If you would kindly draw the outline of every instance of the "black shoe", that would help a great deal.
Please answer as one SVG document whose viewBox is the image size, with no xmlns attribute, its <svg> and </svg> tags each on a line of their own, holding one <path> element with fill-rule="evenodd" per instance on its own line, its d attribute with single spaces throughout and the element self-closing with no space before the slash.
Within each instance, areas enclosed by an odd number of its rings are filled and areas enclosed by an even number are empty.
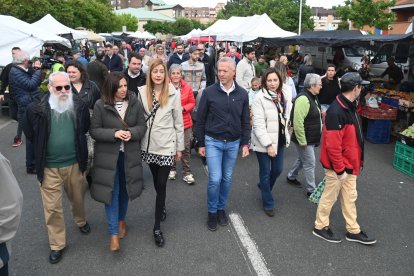
<svg viewBox="0 0 414 276">
<path fill-rule="evenodd" d="M 154 230 L 154 232 L 153 232 L 155 244 L 159 247 L 163 247 L 164 245 L 165 239 L 164 241 L 163 233 L 159 230 Z"/>
<path fill-rule="evenodd" d="M 87 221 L 86 224 L 83 226 L 79 227 L 79 229 L 81 233 L 86 235 L 90 233 L 91 231 L 90 225 L 89 225 Z"/>
<path fill-rule="evenodd" d="M 374 244 L 377 242 L 376 239 L 370 238 L 367 236 L 365 232 L 361 231 L 357 234 L 354 234 L 347 232 L 345 236 L 347 241 L 362 243 L 360 244 L 370 245 Z"/>
<path fill-rule="evenodd" d="M 312 192 L 307 192 L 307 197 L 309 200 L 310 195 L 311 197 Z"/>
<path fill-rule="evenodd" d="M 336 243 L 340 243 L 341 241 L 341 239 L 332 232 L 329 227 L 326 227 L 320 230 L 315 228 L 314 228 L 312 233 L 316 236 L 325 240 L 329 242 Z"/>
<path fill-rule="evenodd" d="M 212 213 L 208 212 L 208 217 L 207 226 L 210 231 L 216 231 L 217 227 L 217 213 Z"/>
<path fill-rule="evenodd" d="M 164 207 L 162 211 L 161 217 L 161 221 L 165 221 L 167 216 L 166 213 L 166 208 Z"/>
<path fill-rule="evenodd" d="M 287 179 L 287 182 L 293 186 L 297 187 L 298 188 L 302 187 L 302 184 L 296 179 L 292 180 L 288 178 L 290 177 L 285 178 Z"/>
<path fill-rule="evenodd" d="M 36 174 L 36 170 L 33 168 L 27 168 L 26 172 L 27 170 L 27 174 Z"/>
<path fill-rule="evenodd" d="M 51 264 L 55 264 L 59 262 L 62 258 L 63 254 L 63 249 L 61 250 L 51 250 L 49 257 L 49 261 Z"/>
<path fill-rule="evenodd" d="M 274 215 L 274 209 L 272 209 L 268 210 L 264 209 L 265 214 L 270 217 L 273 217 Z"/>
<path fill-rule="evenodd" d="M 217 212 L 217 216 L 218 224 L 220 224 L 222 226 L 227 226 L 228 224 L 228 218 L 225 212 L 225 210 L 218 210 Z"/>
</svg>

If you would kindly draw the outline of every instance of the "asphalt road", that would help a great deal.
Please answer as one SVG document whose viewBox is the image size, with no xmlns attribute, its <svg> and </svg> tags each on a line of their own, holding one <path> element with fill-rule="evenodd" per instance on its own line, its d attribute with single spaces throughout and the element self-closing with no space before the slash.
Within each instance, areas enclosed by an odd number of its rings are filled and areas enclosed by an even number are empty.
<svg viewBox="0 0 414 276">
<path fill-rule="evenodd" d="M 121 243 L 121 252 L 111 253 L 108 248 L 109 240 L 103 205 L 92 200 L 87 193 L 86 205 L 88 220 L 92 228 L 91 235 L 82 236 L 72 220 L 69 206 L 66 197 L 64 203 L 67 237 L 67 247 L 61 262 L 55 265 L 48 263 L 49 248 L 38 182 L 33 175 L 27 175 L 25 171 L 25 144 L 18 148 L 10 147 L 18 123 L 6 121 L 3 116 L 0 120 L 0 151 L 10 160 L 24 195 L 24 205 L 20 228 L 14 240 L 10 266 L 10 275 L 217 275 L 257 275 L 257 269 L 251 259 L 251 251 L 245 247 L 233 223 L 226 227 L 220 227 L 215 233 L 206 229 L 206 175 L 198 157 L 193 153 L 192 166 L 197 183 L 190 187 L 182 181 L 180 169 L 177 180 L 169 182 L 167 188 L 167 220 L 161 225 L 166 241 L 165 248 L 156 248 L 152 234 L 155 195 L 149 170 L 144 164 L 146 189 L 139 198 L 130 203 L 127 218 L 127 236 Z M 254 243 L 267 272 L 278 275 L 414 275 L 414 180 L 392 168 L 394 143 L 387 145 L 374 145 L 366 142 L 366 165 L 358 182 L 358 221 L 368 235 L 377 237 L 378 243 L 371 247 L 344 241 L 339 244 L 331 244 L 312 235 L 316 206 L 307 200 L 304 190 L 289 186 L 285 180 L 286 174 L 296 155 L 293 146 L 285 151 L 285 168 L 274 189 L 277 204 L 275 217 L 269 218 L 262 212 L 260 195 L 256 185 L 258 181 L 258 166 L 254 153 L 245 159 L 239 158 L 234 175 L 233 186 L 229 201 L 228 212 L 240 215 L 251 239 Z M 345 235 L 345 223 L 337 203 L 331 213 L 331 226 L 334 232 Z M 322 168 L 318 162 L 316 173 L 318 181 L 322 178 Z"/>
</svg>

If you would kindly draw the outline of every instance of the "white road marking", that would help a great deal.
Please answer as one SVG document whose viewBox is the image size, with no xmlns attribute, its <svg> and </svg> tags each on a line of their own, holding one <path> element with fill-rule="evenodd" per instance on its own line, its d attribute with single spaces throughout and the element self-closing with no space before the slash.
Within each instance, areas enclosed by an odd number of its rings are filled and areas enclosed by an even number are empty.
<svg viewBox="0 0 414 276">
<path fill-rule="evenodd" d="M 272 275 L 271 271 L 267 268 L 265 259 L 259 250 L 256 244 L 250 236 L 249 232 L 244 223 L 240 215 L 236 213 L 230 213 L 229 216 L 234 229 L 236 232 L 240 241 L 247 252 L 247 255 L 251 263 L 251 264 L 257 275 L 262 276 L 268 276 Z"/>
</svg>

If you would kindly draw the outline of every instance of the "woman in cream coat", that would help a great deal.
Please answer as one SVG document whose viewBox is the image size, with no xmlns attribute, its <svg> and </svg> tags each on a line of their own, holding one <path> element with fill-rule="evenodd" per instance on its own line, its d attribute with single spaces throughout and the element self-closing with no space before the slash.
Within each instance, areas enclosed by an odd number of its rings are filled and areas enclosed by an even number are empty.
<svg viewBox="0 0 414 276">
<path fill-rule="evenodd" d="M 272 190 L 277 178 L 281 173 L 283 169 L 283 160 L 284 148 L 288 146 L 290 142 L 290 137 L 288 129 L 290 114 L 292 107 L 292 100 L 291 89 L 288 85 L 284 85 L 281 79 L 281 74 L 274 68 L 272 67 L 267 70 L 262 78 L 262 91 L 256 96 L 252 107 L 253 121 L 251 142 L 259 163 L 259 173 L 260 181 L 258 185 L 261 191 L 262 197 L 263 208 L 266 214 L 271 217 L 274 215 L 275 202 L 272 194 Z"/>
<path fill-rule="evenodd" d="M 160 247 L 164 246 L 164 239 L 163 234 L 160 229 L 160 222 L 166 219 L 165 203 L 166 193 L 166 185 L 171 168 L 175 160 L 180 160 L 184 149 L 184 129 L 180 94 L 169 82 L 166 66 L 161 59 L 155 59 L 150 66 L 148 72 L 146 85 L 139 88 L 139 95 L 144 107 L 145 118 L 147 123 L 147 131 L 141 143 L 142 159 L 147 162 L 152 173 L 156 194 L 155 222 L 153 230 L 154 238 L 156 245 Z"/>
</svg>

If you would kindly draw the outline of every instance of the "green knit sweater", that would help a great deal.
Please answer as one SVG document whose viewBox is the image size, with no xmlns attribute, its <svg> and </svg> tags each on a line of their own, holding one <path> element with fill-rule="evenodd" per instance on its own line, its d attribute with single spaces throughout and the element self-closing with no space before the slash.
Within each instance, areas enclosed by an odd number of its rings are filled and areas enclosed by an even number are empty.
<svg viewBox="0 0 414 276">
<path fill-rule="evenodd" d="M 46 168 L 61 168 L 69 166 L 77 163 L 76 155 L 75 136 L 75 131 L 73 122 L 73 118 L 69 112 L 69 111 L 60 114 L 53 110 L 51 110 L 51 129 L 48 141 L 46 153 Z"/>
</svg>

